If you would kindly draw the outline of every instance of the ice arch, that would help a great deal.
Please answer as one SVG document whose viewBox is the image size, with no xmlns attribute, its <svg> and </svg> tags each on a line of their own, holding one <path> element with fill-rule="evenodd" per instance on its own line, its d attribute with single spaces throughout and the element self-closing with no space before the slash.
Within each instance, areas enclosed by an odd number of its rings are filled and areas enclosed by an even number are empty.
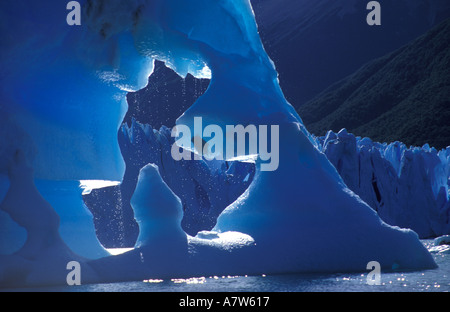
<svg viewBox="0 0 450 312">
<path fill-rule="evenodd" d="M 205 125 L 215 124 L 224 128 L 228 124 L 278 125 L 280 129 L 280 167 L 274 172 L 258 171 L 250 188 L 219 217 L 215 231 L 181 239 L 184 234 L 179 232 L 176 199 L 168 200 L 174 213 L 165 216 L 165 221 L 177 233 L 171 235 L 159 227 L 151 229 L 152 220 L 144 219 L 155 214 L 144 214 L 139 223 L 147 225 L 135 250 L 121 256 L 103 258 L 85 263 L 95 272 L 85 278 L 89 281 L 136 279 L 155 276 L 219 274 L 345 271 L 365 270 L 367 263 L 374 260 L 380 262 L 383 268 L 420 269 L 435 267 L 434 262 L 414 232 L 391 227 L 383 223 L 372 210 L 346 187 L 334 168 L 317 149 L 294 109 L 284 98 L 279 86 L 275 68 L 265 52 L 260 40 L 249 0 L 163 0 L 105 1 L 83 1 L 83 25 L 80 29 L 54 26 L 61 22 L 57 1 L 26 5 L 33 13 L 20 15 L 24 1 L 1 5 L 2 21 L 15 31 L 11 36 L 3 25 L 0 33 L 7 38 L 7 49 L 2 49 L 2 111 L 29 136 L 31 140 L 17 142 L 19 147 L 35 145 L 39 156 L 28 155 L 38 178 L 51 180 L 104 179 L 116 180 L 121 178 L 123 167 L 114 138 L 119 121 L 124 112 L 124 96 L 127 91 L 142 87 L 152 69 L 152 59 L 161 59 L 181 75 L 192 74 L 197 77 L 212 76 L 211 84 L 206 92 L 176 123 L 190 126 L 194 137 L 193 117 L 201 116 Z M 143 169 L 138 189 L 166 189 L 150 165 Z M 132 203 L 137 210 L 160 209 L 157 202 L 150 205 L 138 199 Z M 148 238 L 161 237 L 167 246 L 179 246 L 153 256 L 153 252 L 162 242 Z M 30 30 L 37 25 L 41 27 L 34 33 Z"/>
<path fill-rule="evenodd" d="M 278 125 L 280 129 L 280 167 L 274 172 L 258 171 L 249 189 L 220 215 L 214 231 L 201 233 L 195 237 L 189 237 L 184 248 L 180 248 L 164 261 L 159 260 L 165 267 L 136 265 L 133 272 L 119 269 L 127 266 L 118 263 L 137 263 L 138 256 L 150 257 L 157 244 L 140 245 L 135 251 L 113 259 L 101 259 L 91 264 L 102 270 L 103 276 L 120 279 L 129 274 L 130 279 L 140 269 L 153 276 L 213 274 L 254 273 L 363 271 L 371 260 L 379 261 L 383 268 L 417 269 L 435 267 L 434 262 L 414 232 L 391 227 L 382 222 L 373 210 L 348 189 L 336 171 L 323 154 L 318 151 L 310 135 L 303 126 L 301 119 L 284 97 L 279 86 L 275 67 L 265 52 L 257 32 L 257 28 L 249 1 L 182 1 L 170 0 L 166 1 L 153 1 L 141 9 L 142 23 L 137 22 L 135 37 L 141 52 L 165 61 L 182 76 L 189 72 L 195 75 L 204 73 L 205 63 L 212 73 L 209 89 L 178 119 L 177 124 L 190 126 L 192 137 L 200 135 L 194 125 L 194 118 L 201 115 L 204 127 L 210 124 L 219 125 L 225 138 L 226 125 Z M 162 187 L 159 179 L 144 179 L 153 168 L 143 168 L 139 189 Z M 182 240 L 178 239 L 164 241 L 168 246 L 179 245 Z M 146 227 L 147 236 L 158 236 L 158 229 L 150 233 Z M 145 206 L 145 202 L 133 201 L 136 208 Z M 121 272 L 114 276 L 108 276 L 108 272 Z M 257 169 L 262 162 L 256 161 Z"/>
</svg>

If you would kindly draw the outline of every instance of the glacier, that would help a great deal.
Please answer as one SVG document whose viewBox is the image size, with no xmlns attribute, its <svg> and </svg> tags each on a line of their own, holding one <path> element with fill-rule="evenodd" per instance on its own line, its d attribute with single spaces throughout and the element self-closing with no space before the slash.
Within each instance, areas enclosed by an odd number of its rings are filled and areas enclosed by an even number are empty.
<svg viewBox="0 0 450 312">
<path fill-rule="evenodd" d="M 158 166 L 159 172 L 162 178 L 169 187 L 182 201 L 184 215 L 182 219 L 182 227 L 188 234 L 193 235 L 202 230 L 212 229 L 218 216 L 226 207 L 237 199 L 248 187 L 253 179 L 255 169 L 253 163 L 229 162 L 217 160 L 207 160 L 203 158 L 195 161 L 181 160 L 177 161 L 172 158 L 170 151 L 175 142 L 175 138 L 171 135 L 172 131 L 164 126 L 158 131 L 147 125 L 143 125 L 133 120 L 130 127 L 124 124 L 119 135 L 119 141 L 123 156 L 126 161 L 127 167 L 122 185 L 122 197 L 126 192 L 131 197 L 136 186 L 140 170 L 147 164 L 151 163 Z M 124 185 L 129 179 L 129 185 Z"/>
<path fill-rule="evenodd" d="M 373 209 L 348 188 L 336 169 L 318 148 L 314 137 L 309 134 L 295 110 L 286 100 L 280 88 L 275 67 L 265 52 L 259 36 L 251 5 L 248 0 L 193 0 L 80 1 L 83 6 L 82 27 L 60 26 L 59 1 L 31 4 L 20 1 L 0 4 L 1 14 L 0 32 L 5 43 L 1 50 L 1 113 L 14 126 L 2 128 L 2 137 L 10 140 L 0 156 L 2 173 L 7 175 L 10 183 L 0 207 L 11 219 L 27 231 L 25 244 L 15 253 L 0 256 L 0 286 L 18 286 L 66 284 L 66 263 L 77 260 L 81 263 L 83 283 L 222 274 L 271 274 L 293 272 L 328 272 L 365 271 L 368 261 L 378 261 L 384 269 L 414 270 L 435 268 L 436 264 L 414 231 L 390 226 L 381 220 Z M 181 228 L 182 202 L 163 180 L 157 166 L 150 164 L 142 168 L 131 201 L 140 231 L 135 249 L 122 255 L 88 257 L 74 252 L 60 235 L 60 220 L 56 210 L 39 194 L 34 181 L 47 180 L 56 192 L 60 184 L 68 181 L 95 180 L 121 181 L 126 170 L 117 141 L 117 132 L 126 110 L 126 93 L 143 88 L 153 68 L 153 59 L 158 59 L 184 77 L 189 73 L 198 78 L 212 78 L 208 89 L 177 121 L 177 125 L 189 126 L 194 138 L 194 117 L 202 116 L 204 126 L 216 125 L 225 129 L 228 124 L 278 125 L 280 132 L 280 161 L 278 169 L 272 172 L 262 171 L 263 159 L 256 159 L 254 177 L 248 189 L 219 215 L 212 231 L 203 231 L 192 237 Z M 75 219 L 82 207 L 76 205 L 63 213 Z M 71 224 L 73 238 L 90 235 Z M 90 244 L 100 247 L 93 237 Z"/>
<path fill-rule="evenodd" d="M 357 137 L 343 129 L 337 133 L 329 131 L 326 136 L 316 138 L 318 147 L 327 157 L 337 170 L 349 188 L 357 194 L 378 213 L 381 218 L 389 224 L 412 229 L 422 238 L 432 238 L 450 233 L 450 146 L 439 151 L 427 144 L 421 147 L 408 147 L 401 142 L 385 143 L 374 142 L 368 138 Z"/>
<path fill-rule="evenodd" d="M 334 166 L 348 187 L 374 210 L 388 224 L 414 230 L 421 239 L 431 238 L 450 233 L 449 195 L 450 171 L 450 148 L 438 151 L 426 145 L 422 147 L 408 147 L 401 142 L 385 143 L 374 142 L 368 138 L 357 137 L 343 129 L 338 133 L 330 132 L 325 136 L 315 138 L 318 148 Z M 162 178 L 182 201 L 184 214 L 182 222 L 182 226 L 186 233 L 193 236 L 200 231 L 211 230 L 218 215 L 241 194 L 247 189 L 254 176 L 254 165 L 249 163 L 213 161 L 175 161 L 169 156 L 171 145 L 174 141 L 170 135 L 171 130 L 165 127 L 158 130 L 133 120 L 131 125 L 124 124 L 119 133 L 119 141 L 127 167 L 127 172 L 121 185 L 116 187 L 97 190 L 95 194 L 85 195 L 88 207 L 100 218 L 106 219 L 97 225 L 106 228 L 113 220 L 106 218 L 111 213 L 107 210 L 114 203 L 120 202 L 122 210 L 132 210 L 129 201 L 133 193 L 140 169 L 149 163 L 157 164 Z M 104 239 L 105 243 L 112 244 L 122 232 L 119 226 L 111 227 L 103 230 L 112 233 Z M 136 234 L 132 234 L 129 240 L 116 247 L 133 247 Z M 122 222 L 130 222 L 133 218 L 131 212 Z M 132 228 L 133 232 L 139 229 Z"/>
<path fill-rule="evenodd" d="M 253 179 L 255 169 L 253 163 L 232 162 L 202 159 L 194 161 L 188 161 L 184 160 L 176 161 L 171 157 L 171 149 L 176 140 L 171 134 L 172 130 L 164 126 L 157 130 L 146 124 L 142 124 L 133 118 L 130 124 L 124 123 L 121 127 L 117 137 L 126 165 L 126 169 L 123 180 L 119 185 L 93 190 L 88 194 L 83 195 L 83 199 L 96 218 L 96 226 L 100 241 L 108 247 L 133 247 L 139 231 L 137 224 L 134 220 L 134 216 L 130 201 L 136 187 L 140 169 L 150 163 L 157 165 L 162 178 L 169 187 L 181 200 L 183 209 L 182 227 L 187 234 L 195 236 L 199 231 L 212 230 L 218 216 L 227 206 L 233 202 L 246 190 Z"/>
</svg>

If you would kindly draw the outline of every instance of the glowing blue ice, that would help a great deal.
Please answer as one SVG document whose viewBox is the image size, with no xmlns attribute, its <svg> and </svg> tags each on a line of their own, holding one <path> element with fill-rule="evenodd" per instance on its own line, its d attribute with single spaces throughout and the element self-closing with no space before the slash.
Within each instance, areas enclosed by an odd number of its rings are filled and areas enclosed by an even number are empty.
<svg viewBox="0 0 450 312">
<path fill-rule="evenodd" d="M 426 145 L 422 147 L 407 147 L 398 141 L 390 144 L 374 142 L 367 138 L 356 137 L 343 129 L 337 134 L 329 131 L 325 137 L 317 138 L 319 148 L 336 168 L 349 188 L 357 194 L 376 211 L 381 218 L 389 224 L 412 229 L 422 238 L 434 237 L 450 233 L 450 147 L 439 151 Z"/>
<path fill-rule="evenodd" d="M 30 138 L 20 141 L 0 159 L 6 159 L 18 149 L 28 151 L 28 144 L 37 150 L 36 156 L 26 154 L 26 160 L 34 167 L 36 178 L 56 180 L 102 179 L 107 180 L 120 180 L 124 169 L 117 146 L 117 129 L 125 109 L 123 100 L 126 91 L 140 88 L 151 70 L 153 58 L 161 59 L 182 76 L 189 72 L 198 77 L 211 74 L 211 83 L 206 93 L 176 121 L 193 129 L 194 117 L 202 116 L 204 126 L 212 123 L 224 128 L 228 124 L 280 125 L 280 162 L 278 170 L 271 172 L 260 172 L 261 163 L 257 161 L 255 178 L 248 190 L 219 216 L 214 232 L 204 233 L 197 237 L 189 237 L 180 230 L 180 205 L 152 166 L 143 168 L 133 202 L 142 231 L 138 247 L 129 253 L 82 262 L 87 269 L 84 282 L 178 276 L 203 276 L 207 274 L 258 274 L 263 273 L 364 271 L 369 261 L 379 261 L 383 268 L 417 269 L 434 268 L 434 261 L 414 232 L 391 227 L 384 223 L 368 205 L 348 189 L 334 167 L 318 149 L 293 108 L 285 99 L 278 84 L 277 72 L 261 45 L 249 0 L 179 0 L 91 1 L 84 3 L 83 27 L 69 29 L 57 8 L 60 1 L 28 4 L 24 14 L 22 8 L 24 1 L 1 3 L 2 21 L 0 35 L 7 40 L 1 56 L 2 80 L 1 88 L 2 112 Z M 65 283 L 65 275 L 61 276 L 61 263 L 72 258 L 71 253 L 57 254 L 65 245 L 53 249 L 56 257 L 38 257 L 38 263 L 24 263 L 23 268 L 32 275 L 43 264 L 60 269 L 46 270 L 50 280 Z M 157 200 L 141 196 L 152 189 L 168 195 Z M 154 219 L 162 216 L 167 227 L 151 226 Z M 35 217 L 34 223 L 47 222 L 44 218 Z M 166 213 L 161 205 L 167 205 L 173 213 Z M 18 283 L 32 283 L 24 276 Z M 6 263 L 15 255 L 0 258 Z M 26 213 L 18 219 L 29 221 Z M 29 189 L 23 187 L 24 197 Z"/>
</svg>

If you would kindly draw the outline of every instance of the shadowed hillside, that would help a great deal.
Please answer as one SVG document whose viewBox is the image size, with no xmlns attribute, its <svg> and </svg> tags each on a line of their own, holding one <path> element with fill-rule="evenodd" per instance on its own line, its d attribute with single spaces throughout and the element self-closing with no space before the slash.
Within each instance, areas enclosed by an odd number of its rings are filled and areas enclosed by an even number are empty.
<svg viewBox="0 0 450 312">
<path fill-rule="evenodd" d="M 303 106 L 297 109 L 309 131 L 316 135 L 323 135 L 329 130 L 338 131 L 344 127 L 356 135 L 369 137 L 374 140 L 384 142 L 401 141 L 408 145 L 422 145 L 427 143 L 439 149 L 450 144 L 450 19 L 431 30 L 426 34 L 400 49 L 386 56 L 369 63 L 352 75 L 333 85 Z"/>
</svg>

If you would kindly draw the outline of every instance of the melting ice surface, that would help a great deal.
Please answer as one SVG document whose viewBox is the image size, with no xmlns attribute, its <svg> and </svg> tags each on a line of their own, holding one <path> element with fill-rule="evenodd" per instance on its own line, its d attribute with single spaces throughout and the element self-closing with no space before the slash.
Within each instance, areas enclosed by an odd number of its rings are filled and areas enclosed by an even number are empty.
<svg viewBox="0 0 450 312">
<path fill-rule="evenodd" d="M 25 5 L 25 0 L 1 4 L 1 36 L 6 39 L 1 51 L 2 82 L 0 92 L 2 116 L 11 127 L 2 128 L 1 135 L 10 140 L 0 156 L 1 171 L 8 174 L 10 184 L 0 208 L 15 222 L 27 231 L 26 241 L 17 251 L 0 257 L 0 284 L 4 286 L 62 284 L 66 282 L 66 263 L 79 260 L 83 271 L 83 283 L 217 275 L 271 274 L 291 272 L 332 272 L 365 271 L 368 261 L 378 261 L 384 269 L 414 270 L 436 268 L 434 260 L 414 231 L 392 227 L 382 222 L 375 212 L 348 188 L 334 167 L 318 149 L 292 106 L 287 103 L 278 84 L 277 73 L 260 40 L 249 0 L 231 0 L 83 1 L 83 26 L 79 28 L 59 27 L 60 14 L 56 0 Z M 160 177 L 158 167 L 150 164 L 143 168 L 131 202 L 140 228 L 138 242 L 132 251 L 116 256 L 86 256 L 96 243 L 93 237 L 84 251 L 74 251 L 58 229 L 62 219 L 36 189 L 33 178 L 48 180 L 57 188 L 61 180 L 121 180 L 124 170 L 117 143 L 117 129 L 124 112 L 126 91 L 142 88 L 153 68 L 153 59 L 160 59 L 182 76 L 188 73 L 203 78 L 206 65 L 212 77 L 208 91 L 176 121 L 193 129 L 194 117 L 202 116 L 204 126 L 214 124 L 224 128 L 228 124 L 278 125 L 280 130 L 279 168 L 272 172 L 260 171 L 261 161 L 257 159 L 255 178 L 246 192 L 222 212 L 213 231 L 190 237 L 183 231 L 180 224 L 183 212 L 180 200 Z M 71 239 L 86 238 L 89 231 L 78 231 L 77 207 L 73 209 L 71 224 L 65 224 L 66 229 L 72 230 Z"/>
</svg>

